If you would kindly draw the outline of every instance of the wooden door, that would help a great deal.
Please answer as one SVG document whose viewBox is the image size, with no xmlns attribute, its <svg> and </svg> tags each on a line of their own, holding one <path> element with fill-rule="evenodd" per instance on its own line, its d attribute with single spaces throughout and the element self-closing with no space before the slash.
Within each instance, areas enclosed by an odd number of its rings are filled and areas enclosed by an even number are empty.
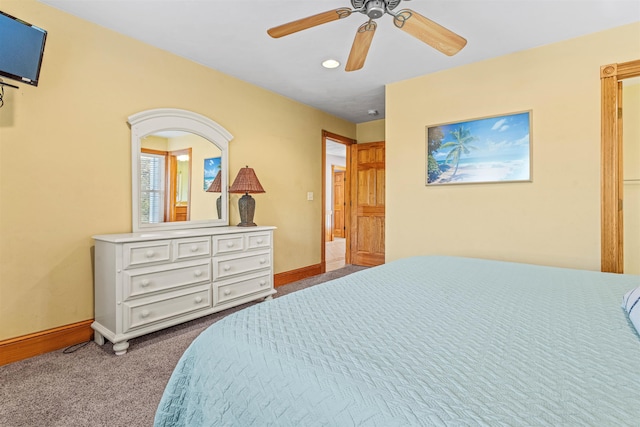
<svg viewBox="0 0 640 427">
<path fill-rule="evenodd" d="M 352 184 L 352 203 L 356 204 L 351 208 L 351 230 L 352 234 L 351 243 L 352 264 L 367 266 L 383 265 L 385 258 L 385 142 L 376 142 L 374 143 L 358 144 L 352 145 L 351 162 Z"/>
<path fill-rule="evenodd" d="M 345 194 L 346 172 L 345 170 L 341 170 L 335 169 L 333 172 L 333 236 L 343 238 L 345 237 Z"/>
</svg>

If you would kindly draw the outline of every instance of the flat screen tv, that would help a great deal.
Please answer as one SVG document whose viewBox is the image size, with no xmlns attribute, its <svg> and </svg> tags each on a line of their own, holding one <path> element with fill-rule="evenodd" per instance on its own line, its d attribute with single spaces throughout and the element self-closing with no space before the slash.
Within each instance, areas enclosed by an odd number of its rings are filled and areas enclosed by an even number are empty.
<svg viewBox="0 0 640 427">
<path fill-rule="evenodd" d="M 15 80 L 32 85 L 37 87 L 39 78 L 47 32 L 26 22 L 0 11 L 0 75 Z"/>
</svg>

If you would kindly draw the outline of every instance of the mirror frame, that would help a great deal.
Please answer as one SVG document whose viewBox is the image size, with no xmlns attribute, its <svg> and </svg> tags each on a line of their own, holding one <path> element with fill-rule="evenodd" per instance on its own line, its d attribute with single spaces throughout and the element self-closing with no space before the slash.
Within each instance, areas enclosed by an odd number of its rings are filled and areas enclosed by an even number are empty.
<svg viewBox="0 0 640 427">
<path fill-rule="evenodd" d="M 133 232 L 138 232 L 172 230 L 207 227 L 229 226 L 228 173 L 228 143 L 234 138 L 231 134 L 216 122 L 204 116 L 190 111 L 178 109 L 153 109 L 134 114 L 127 119 L 131 129 L 131 137 L 132 195 L 132 224 Z M 169 222 L 146 224 L 140 222 L 139 202 L 140 198 L 140 186 L 139 173 L 141 140 L 145 137 L 160 131 L 178 130 L 195 134 L 207 140 L 220 149 L 221 153 L 222 202 L 220 219 Z M 212 200 L 212 211 L 216 216 L 215 200 Z"/>
</svg>

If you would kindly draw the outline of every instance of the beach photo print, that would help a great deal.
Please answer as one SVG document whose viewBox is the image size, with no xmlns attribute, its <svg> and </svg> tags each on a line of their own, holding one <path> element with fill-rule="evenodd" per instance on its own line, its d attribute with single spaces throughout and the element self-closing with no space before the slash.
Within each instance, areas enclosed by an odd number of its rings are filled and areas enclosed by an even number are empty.
<svg viewBox="0 0 640 427">
<path fill-rule="evenodd" d="M 212 158 L 204 158 L 204 181 L 203 188 L 205 191 L 208 189 L 218 173 L 220 172 L 221 168 L 221 157 L 216 157 Z"/>
<path fill-rule="evenodd" d="M 427 126 L 426 155 L 426 185 L 481 183 L 508 182 L 524 182 L 531 181 L 531 140 L 530 136 L 531 118 L 531 111 L 521 112 L 451 123 Z"/>
</svg>

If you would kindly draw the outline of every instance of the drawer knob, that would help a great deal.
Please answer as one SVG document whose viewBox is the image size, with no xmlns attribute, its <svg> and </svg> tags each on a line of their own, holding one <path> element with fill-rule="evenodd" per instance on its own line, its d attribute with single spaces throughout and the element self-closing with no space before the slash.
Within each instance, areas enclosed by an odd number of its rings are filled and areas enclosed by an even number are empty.
<svg viewBox="0 0 640 427">
<path fill-rule="evenodd" d="M 191 252 L 197 252 L 198 250 L 198 246 L 194 244 L 194 245 L 191 246 L 190 249 Z"/>
<path fill-rule="evenodd" d="M 200 270 L 196 270 L 194 273 L 195 277 L 200 277 L 202 275 L 202 271 Z"/>
<path fill-rule="evenodd" d="M 225 296 L 227 296 L 231 294 L 231 290 L 227 289 L 223 292 Z"/>
<path fill-rule="evenodd" d="M 222 268 L 226 271 L 228 271 L 232 268 L 231 267 L 230 265 L 226 265 Z"/>
<path fill-rule="evenodd" d="M 202 297 L 198 296 L 195 298 L 195 302 L 197 303 L 201 303 L 202 301 Z"/>
<path fill-rule="evenodd" d="M 261 280 L 259 283 L 260 286 L 264 286 L 266 285 L 266 281 L 265 280 Z"/>
<path fill-rule="evenodd" d="M 228 241 L 226 244 L 227 247 L 230 248 L 234 246 L 234 245 L 233 241 Z"/>
<path fill-rule="evenodd" d="M 143 310 L 140 315 L 141 318 L 146 318 L 150 315 L 150 311 L 146 310 Z"/>
<path fill-rule="evenodd" d="M 262 244 L 263 243 L 263 239 L 262 238 L 258 238 L 257 241 L 258 244 Z"/>
<path fill-rule="evenodd" d="M 140 284 L 141 284 L 142 287 L 147 287 L 150 283 L 151 282 L 147 279 L 143 279 Z"/>
<path fill-rule="evenodd" d="M 265 264 L 267 262 L 266 258 L 261 258 L 259 262 L 261 263 L 259 264 Z"/>
<path fill-rule="evenodd" d="M 147 258 L 152 258 L 154 255 L 155 254 L 153 250 L 147 250 L 145 254 Z"/>
</svg>

